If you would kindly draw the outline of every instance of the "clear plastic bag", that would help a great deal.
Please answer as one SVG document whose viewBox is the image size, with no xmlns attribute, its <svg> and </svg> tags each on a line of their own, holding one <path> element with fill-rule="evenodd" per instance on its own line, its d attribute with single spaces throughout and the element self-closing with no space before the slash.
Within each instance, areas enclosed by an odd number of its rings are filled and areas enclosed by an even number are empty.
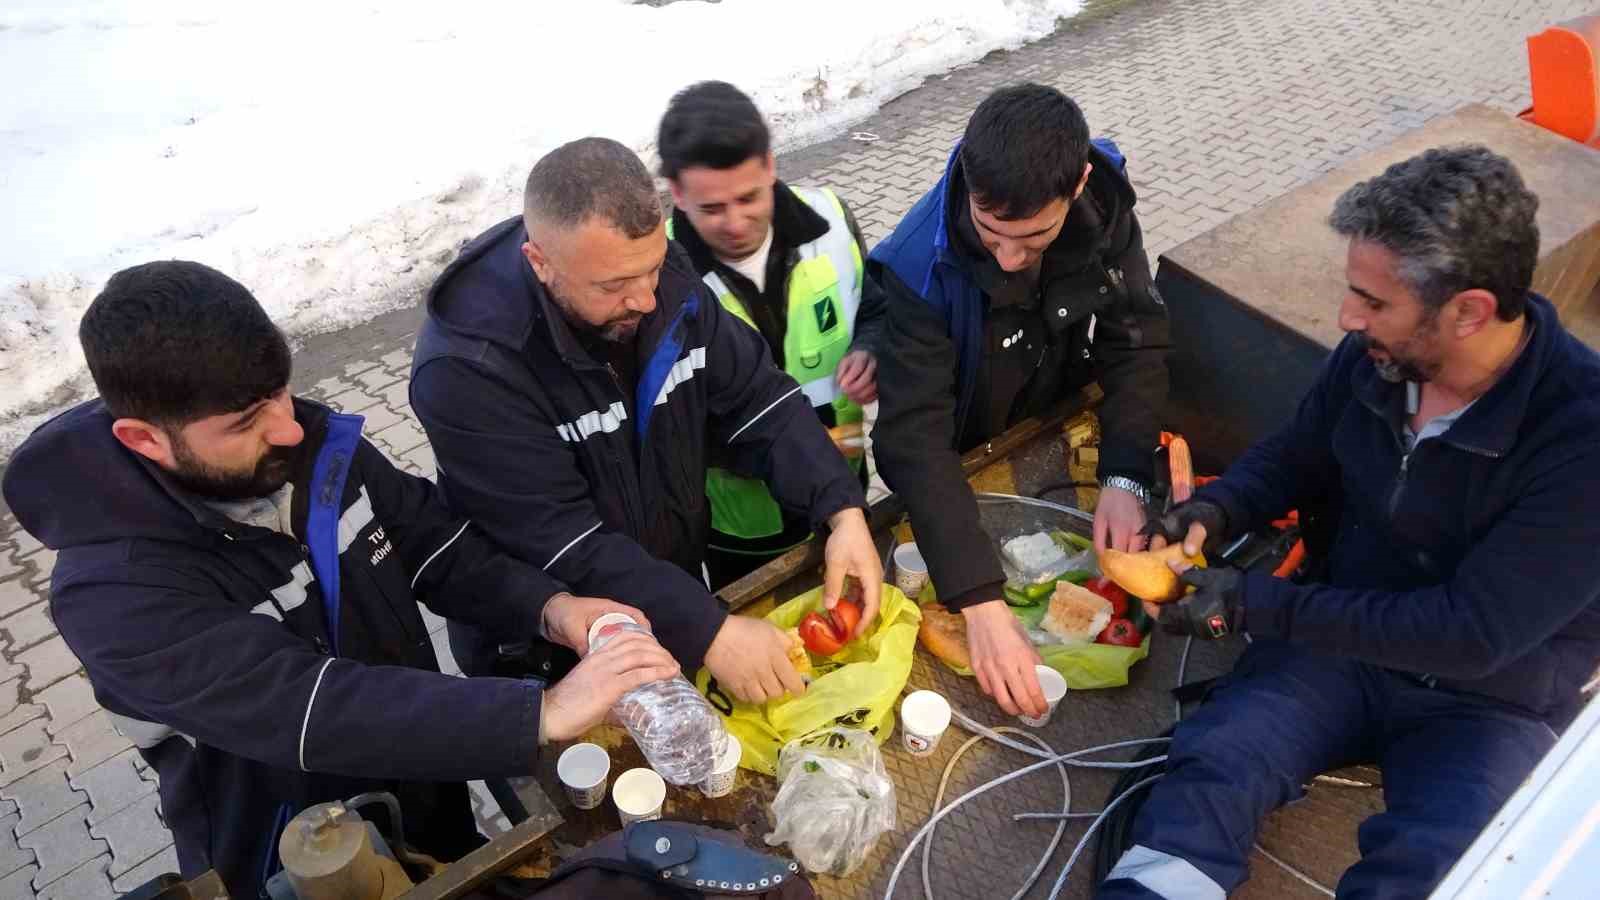
<svg viewBox="0 0 1600 900">
<path fill-rule="evenodd" d="M 1067 573 L 1097 571 L 1097 562 L 1092 548 L 1081 548 L 1071 543 L 1065 532 L 1038 531 L 1014 536 L 999 543 L 1001 564 L 1009 584 L 1019 589 L 1035 584 L 1051 582 Z"/>
<path fill-rule="evenodd" d="M 865 731 L 834 727 L 788 743 L 781 751 L 778 768 L 779 790 L 769 812 L 775 829 L 765 839 L 769 846 L 787 842 L 793 855 L 809 872 L 839 876 L 851 874 L 866 859 L 880 835 L 896 827 L 896 802 L 893 782 L 889 779 L 873 736 Z"/>
<path fill-rule="evenodd" d="M 613 712 L 635 741 L 651 767 L 667 782 L 682 786 L 702 783 L 712 774 L 719 753 L 727 737 L 721 718 L 694 686 L 681 674 L 670 679 L 648 683 L 625 693 L 613 708 Z M 619 625 L 619 631 L 646 631 L 630 621 Z M 598 637 L 590 643 L 594 649 L 604 645 L 606 637 Z"/>
</svg>

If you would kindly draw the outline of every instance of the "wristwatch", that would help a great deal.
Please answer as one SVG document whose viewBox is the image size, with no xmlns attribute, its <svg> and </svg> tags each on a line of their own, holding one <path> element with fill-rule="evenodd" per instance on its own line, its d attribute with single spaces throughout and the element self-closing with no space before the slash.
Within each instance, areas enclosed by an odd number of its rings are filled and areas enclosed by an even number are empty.
<svg viewBox="0 0 1600 900">
<path fill-rule="evenodd" d="M 1101 480 L 1101 488 L 1118 488 L 1133 494 L 1142 504 L 1149 505 L 1151 499 L 1148 489 L 1136 480 L 1122 476 L 1111 476 Z"/>
</svg>

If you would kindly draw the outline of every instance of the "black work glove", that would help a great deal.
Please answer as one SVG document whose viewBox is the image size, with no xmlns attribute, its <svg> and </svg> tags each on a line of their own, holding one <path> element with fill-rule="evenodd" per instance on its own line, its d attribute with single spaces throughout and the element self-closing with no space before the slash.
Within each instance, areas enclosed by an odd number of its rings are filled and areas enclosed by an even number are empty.
<svg viewBox="0 0 1600 900">
<path fill-rule="evenodd" d="M 1202 499 L 1193 499 L 1175 505 L 1163 516 L 1150 518 L 1139 533 L 1147 539 L 1159 535 L 1165 538 L 1169 544 L 1180 543 L 1185 539 L 1191 526 L 1197 523 L 1205 527 L 1207 536 L 1202 550 L 1214 552 L 1224 539 L 1227 526 L 1227 514 L 1221 506 L 1211 501 Z"/>
<path fill-rule="evenodd" d="M 1204 639 L 1219 639 L 1244 628 L 1244 606 L 1242 594 L 1243 575 L 1239 570 L 1227 567 L 1206 569 L 1196 567 L 1183 572 L 1179 577 L 1181 582 L 1196 588 L 1194 592 L 1162 607 L 1159 620 L 1163 630 L 1173 634 L 1190 635 Z"/>
</svg>

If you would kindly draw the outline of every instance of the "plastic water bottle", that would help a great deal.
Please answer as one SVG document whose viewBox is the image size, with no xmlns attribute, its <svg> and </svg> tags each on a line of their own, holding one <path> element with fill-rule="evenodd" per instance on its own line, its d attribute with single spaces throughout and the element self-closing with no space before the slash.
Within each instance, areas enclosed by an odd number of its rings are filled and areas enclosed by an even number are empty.
<svg viewBox="0 0 1600 900">
<path fill-rule="evenodd" d="M 667 781 L 676 785 L 697 784 L 706 780 L 712 773 L 727 733 L 718 714 L 688 680 L 680 674 L 671 679 L 651 682 L 630 690 L 613 706 L 613 711 L 640 748 L 650 766 Z M 633 618 L 621 613 L 608 613 L 595 621 L 588 632 L 590 651 L 598 650 L 617 635 L 629 631 L 649 634 Z"/>
</svg>

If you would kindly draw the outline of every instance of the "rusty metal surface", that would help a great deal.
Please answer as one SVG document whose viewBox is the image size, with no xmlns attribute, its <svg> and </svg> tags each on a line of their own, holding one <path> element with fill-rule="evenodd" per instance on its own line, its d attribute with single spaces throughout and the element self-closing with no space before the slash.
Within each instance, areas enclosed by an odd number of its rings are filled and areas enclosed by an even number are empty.
<svg viewBox="0 0 1600 900">
<path fill-rule="evenodd" d="M 1060 776 L 1052 769 L 1030 775 L 987 794 L 950 815 L 934 835 L 931 871 L 935 895 L 942 898 L 1010 897 L 1034 865 L 1054 830 L 1054 823 L 1012 822 L 1013 812 L 1057 810 L 1061 801 Z M 1158 734 L 1172 724 L 1174 712 L 1169 691 L 1176 681 L 1182 641 L 1157 634 L 1150 657 L 1133 668 L 1128 687 L 1071 693 L 1047 726 L 1034 732 L 1061 751 Z M 1355 826 L 1381 802 L 1376 790 L 1314 786 L 1307 799 L 1268 818 L 1260 842 L 1274 853 L 1329 885 L 1356 859 Z M 967 736 L 953 725 L 933 756 L 918 759 L 901 752 L 896 735 L 884 744 L 885 762 L 897 788 L 897 830 L 881 839 L 864 865 L 849 878 L 812 877 L 821 898 L 881 898 L 896 860 L 934 808 L 934 798 L 943 768 Z M 769 850 L 761 839 L 770 829 L 766 808 L 776 791 L 775 779 L 741 770 L 734 794 L 708 800 L 692 789 L 670 788 L 664 813 L 667 818 L 699 822 L 738 832 L 752 848 Z M 567 801 L 553 773 L 557 747 L 543 756 L 538 780 L 555 800 L 566 820 L 524 858 L 548 869 L 567 853 L 621 827 L 609 798 L 598 810 L 577 811 Z M 955 675 L 919 648 L 907 689 L 933 688 L 978 721 L 993 725 L 1016 724 L 982 695 L 974 680 Z M 1063 477 L 1066 450 L 1054 428 L 1004 462 L 1005 481 L 1025 496 Z M 981 742 L 964 754 L 952 775 L 945 801 L 1031 761 L 1014 751 Z M 1315 898 L 1319 895 L 1258 855 L 1252 863 L 1253 879 L 1234 895 L 1246 898 Z M 1189 681 L 1223 674 L 1243 648 L 1241 642 L 1196 643 L 1188 664 Z M 1072 776 L 1074 810 L 1101 809 L 1115 774 L 1074 769 Z M 613 760 L 612 777 L 645 761 L 621 731 L 607 726 L 589 736 L 608 747 Z M 1086 823 L 1069 823 L 1062 845 L 1028 897 L 1044 899 Z M 1091 896 L 1092 858 L 1087 853 L 1071 876 L 1062 897 L 1083 898 Z M 919 858 L 901 875 L 896 897 L 922 896 Z M 780 593 L 793 594 L 817 584 L 814 574 L 795 577 Z M 1071 491 L 1051 498 L 1070 501 Z"/>
<path fill-rule="evenodd" d="M 401 895 L 399 900 L 454 900 L 496 876 L 528 862 L 528 858 L 536 852 L 539 841 L 561 823 L 561 817 L 553 807 L 531 810 L 527 820 L 493 839 L 489 843 L 446 867 L 442 871 Z"/>
<path fill-rule="evenodd" d="M 1512 160 L 1540 201 L 1541 258 L 1534 285 L 1558 306 L 1568 327 L 1593 346 L 1600 346 L 1600 312 L 1588 302 L 1600 270 L 1600 193 L 1588 187 L 1600 182 L 1600 152 L 1481 105 L 1470 105 L 1439 119 L 1180 245 L 1162 256 L 1161 266 L 1174 265 L 1276 323 L 1329 349 L 1343 336 L 1336 323 L 1338 303 L 1345 290 L 1344 270 L 1345 242 L 1324 224 L 1336 198 L 1352 184 L 1380 173 L 1388 166 L 1432 147 L 1481 143 Z"/>
</svg>

